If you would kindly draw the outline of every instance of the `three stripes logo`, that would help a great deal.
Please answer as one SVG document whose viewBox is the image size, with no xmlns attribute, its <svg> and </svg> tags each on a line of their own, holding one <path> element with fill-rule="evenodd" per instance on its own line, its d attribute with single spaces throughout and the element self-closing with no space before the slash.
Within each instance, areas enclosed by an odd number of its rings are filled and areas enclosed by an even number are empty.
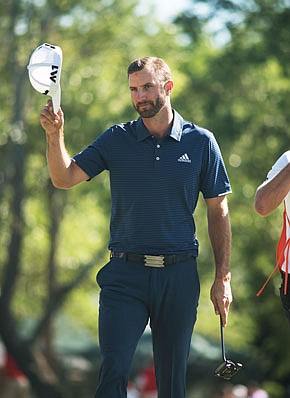
<svg viewBox="0 0 290 398">
<path fill-rule="evenodd" d="M 178 162 L 180 162 L 191 163 L 191 159 L 189 157 L 187 153 L 183 154 L 183 155 L 179 157 Z"/>
</svg>

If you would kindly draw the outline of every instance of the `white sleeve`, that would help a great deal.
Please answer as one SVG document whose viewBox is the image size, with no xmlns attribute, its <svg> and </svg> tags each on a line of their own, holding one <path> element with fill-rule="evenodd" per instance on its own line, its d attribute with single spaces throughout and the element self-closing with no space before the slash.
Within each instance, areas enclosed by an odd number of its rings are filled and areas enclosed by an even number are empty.
<svg viewBox="0 0 290 398">
<path fill-rule="evenodd" d="M 273 179 L 276 175 L 290 163 L 290 151 L 288 151 L 281 155 L 280 157 L 276 162 L 268 173 L 267 176 L 266 181 Z"/>
</svg>

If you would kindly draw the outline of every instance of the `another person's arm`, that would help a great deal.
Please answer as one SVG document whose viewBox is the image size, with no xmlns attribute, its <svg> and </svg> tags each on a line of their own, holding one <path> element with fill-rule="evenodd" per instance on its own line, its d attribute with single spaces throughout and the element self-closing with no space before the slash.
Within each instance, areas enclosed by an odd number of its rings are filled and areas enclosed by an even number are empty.
<svg viewBox="0 0 290 398">
<path fill-rule="evenodd" d="M 217 198 L 206 199 L 208 224 L 208 231 L 214 255 L 216 269 L 215 272 L 215 279 L 211 289 L 210 295 L 216 314 L 221 314 L 223 326 L 226 326 L 229 309 L 232 299 L 232 295 L 230 281 L 231 277 L 230 268 L 231 236 L 231 230 L 229 218 L 229 214 L 227 200 L 227 196 L 215 197 Z"/>
<path fill-rule="evenodd" d="M 255 209 L 260 215 L 265 216 L 269 214 L 273 211 L 279 206 L 286 196 L 290 190 L 290 163 L 285 167 L 274 177 L 268 181 L 265 182 L 257 188 L 254 204 Z"/>
<path fill-rule="evenodd" d="M 40 123 L 44 130 L 45 130 L 47 142 L 47 158 L 49 170 L 52 182 L 55 187 L 64 189 L 68 189 L 88 179 L 89 177 L 69 156 L 65 146 L 64 137 L 64 116 L 61 108 L 56 115 L 53 111 L 52 102 L 48 100 L 48 103 L 42 110 L 40 114 Z"/>
</svg>

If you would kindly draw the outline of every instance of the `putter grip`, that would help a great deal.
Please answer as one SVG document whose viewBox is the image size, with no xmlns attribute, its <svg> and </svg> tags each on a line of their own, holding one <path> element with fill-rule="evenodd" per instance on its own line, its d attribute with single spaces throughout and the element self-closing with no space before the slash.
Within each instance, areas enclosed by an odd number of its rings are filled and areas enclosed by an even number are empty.
<svg viewBox="0 0 290 398">
<path fill-rule="evenodd" d="M 220 327 L 221 341 L 222 355 L 223 361 L 226 361 L 225 350 L 224 334 L 224 330 L 222 322 L 222 318 L 220 314 Z"/>
</svg>

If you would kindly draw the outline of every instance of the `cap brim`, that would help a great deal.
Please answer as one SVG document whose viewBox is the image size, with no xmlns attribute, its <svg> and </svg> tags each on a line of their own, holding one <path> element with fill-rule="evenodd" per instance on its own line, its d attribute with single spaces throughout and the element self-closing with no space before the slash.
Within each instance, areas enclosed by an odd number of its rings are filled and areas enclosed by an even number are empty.
<svg viewBox="0 0 290 398">
<path fill-rule="evenodd" d="M 61 97 L 61 88 L 59 84 L 58 84 L 53 91 L 54 92 L 50 94 L 52 98 L 53 108 L 55 114 L 57 114 L 58 110 L 60 109 Z"/>
</svg>

